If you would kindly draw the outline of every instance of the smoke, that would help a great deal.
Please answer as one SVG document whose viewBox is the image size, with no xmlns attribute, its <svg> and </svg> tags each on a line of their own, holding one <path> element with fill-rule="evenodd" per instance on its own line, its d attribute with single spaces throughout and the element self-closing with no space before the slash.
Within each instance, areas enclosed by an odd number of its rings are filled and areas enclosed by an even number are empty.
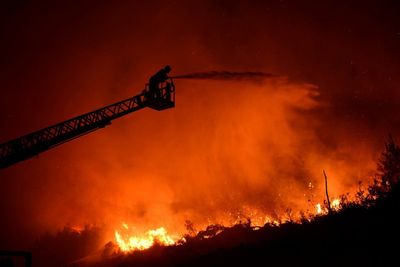
<svg viewBox="0 0 400 267">
<path fill-rule="evenodd" d="M 106 241 L 113 240 L 113 230 L 127 223 L 139 233 L 164 225 L 171 234 L 184 232 L 184 220 L 191 220 L 197 229 L 209 223 L 221 221 L 228 222 L 239 214 L 280 215 L 287 209 L 313 209 L 312 203 L 324 200 L 322 168 L 328 172 L 330 197 L 357 190 L 359 180 L 367 183 L 388 132 L 399 133 L 400 56 L 398 47 L 399 11 L 385 2 L 358 3 L 331 1 L 291 3 L 287 1 L 211 1 L 122 1 L 117 4 L 104 1 L 86 2 L 79 5 L 71 1 L 54 1 L 32 5 L 10 1 L 2 12 L 1 42 L 0 83 L 2 87 L 0 101 L 0 142 L 5 141 L 139 93 L 150 76 L 168 61 L 177 73 L 189 73 L 176 76 L 176 108 L 159 112 L 145 109 L 115 121 L 111 126 L 58 147 L 35 158 L 1 171 L 0 202 L 0 249 L 27 249 L 29 244 L 46 232 L 56 233 L 66 225 L 105 225 L 101 233 Z M 222 71 L 200 72 L 196 70 L 256 70 L 260 72 L 240 72 Z M 272 75 L 275 73 L 291 78 L 285 79 Z"/>
<path fill-rule="evenodd" d="M 264 80 L 268 78 L 275 77 L 271 74 L 262 72 L 242 72 L 222 71 L 210 71 L 206 72 L 199 72 L 181 75 L 174 76 L 171 78 L 178 79 L 193 79 L 216 80 L 243 80 L 256 81 L 260 81 Z"/>
</svg>

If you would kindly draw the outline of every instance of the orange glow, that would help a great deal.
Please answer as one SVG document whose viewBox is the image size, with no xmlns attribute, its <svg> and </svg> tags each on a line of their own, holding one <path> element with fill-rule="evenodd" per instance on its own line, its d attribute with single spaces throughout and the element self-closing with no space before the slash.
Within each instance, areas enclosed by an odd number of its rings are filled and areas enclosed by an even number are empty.
<svg viewBox="0 0 400 267">
<path fill-rule="evenodd" d="M 326 214 L 324 177 L 321 170 L 326 170 L 332 210 L 336 211 L 346 204 L 335 198 L 344 194 L 355 195 L 361 181 L 366 190 L 375 173 L 377 160 L 387 133 L 399 136 L 400 63 L 398 26 L 393 25 L 396 11 L 384 12 L 385 8 L 369 9 L 371 5 L 351 4 L 352 8 L 343 13 L 343 4 L 291 4 L 286 1 L 229 1 L 101 1 L 89 1 L 83 6 L 72 1 L 49 1 L 53 4 L 31 5 L 11 4 L 1 9 L 2 57 L 0 112 L 0 143 L 139 94 L 154 73 L 167 64 L 172 66 L 171 76 L 212 71 L 271 73 L 275 76 L 262 80 L 194 80 L 176 79 L 176 107 L 159 112 L 146 107 L 114 121 L 111 125 L 62 145 L 0 172 L 1 247 L 23 247 L 45 233 L 55 233 L 67 225 L 86 238 L 85 225 L 102 226 L 92 250 L 112 240 L 124 251 L 146 249 L 155 244 L 174 245 L 188 232 L 194 235 L 213 223 L 228 227 L 238 223 L 248 223 L 252 226 L 275 225 Z"/>
<path fill-rule="evenodd" d="M 334 198 L 331 202 L 331 209 L 335 211 L 339 211 L 341 208 L 341 202 L 339 198 Z M 315 214 L 318 215 L 326 214 L 328 213 L 328 209 L 323 207 L 322 206 L 320 203 L 317 203 L 315 206 Z"/>
<path fill-rule="evenodd" d="M 323 211 L 320 203 L 316 204 L 316 208 L 315 206 L 316 210 L 316 214 L 318 215 L 322 214 Z"/>
<path fill-rule="evenodd" d="M 340 200 L 340 199 L 337 198 L 335 199 L 331 202 L 331 206 L 333 210 L 337 210 L 336 211 L 340 209 L 340 203 L 341 205 Z"/>
<path fill-rule="evenodd" d="M 73 231 L 77 233 L 81 233 L 84 229 L 84 228 L 83 226 L 75 225 L 73 226 L 69 226 L 69 228 Z"/>
<path fill-rule="evenodd" d="M 115 232 L 115 240 L 121 251 L 126 252 L 130 252 L 138 250 L 143 250 L 147 249 L 151 247 L 155 244 L 159 244 L 165 246 L 174 245 L 176 241 L 169 235 L 164 227 L 161 227 L 156 229 L 150 230 L 142 235 L 133 236 L 128 234 L 122 234 L 117 229 Z M 123 227 L 125 230 L 129 230 L 128 224 L 123 223 Z"/>
<path fill-rule="evenodd" d="M 146 231 L 144 234 L 133 234 L 128 224 L 122 222 L 122 226 L 120 230 L 115 230 L 114 235 L 116 243 L 122 252 L 130 252 L 140 250 L 145 250 L 156 244 L 167 246 L 176 245 L 185 243 L 185 239 L 183 237 L 184 233 L 181 233 L 180 238 L 173 237 L 167 233 L 167 231 L 163 226 L 156 229 Z M 283 223 L 290 221 L 300 223 L 302 218 L 298 215 L 290 216 L 284 216 L 279 219 L 266 215 L 262 215 L 255 209 L 248 208 L 244 214 L 234 216 L 230 213 L 228 217 L 220 217 L 220 224 L 224 227 L 231 227 L 237 224 L 249 223 L 253 230 L 257 231 L 263 226 L 267 224 L 275 226 L 279 226 Z M 318 202 L 315 206 L 315 213 L 309 215 L 311 216 L 305 219 L 309 220 L 315 215 L 324 215 L 328 214 L 328 209 L 324 207 Z M 331 202 L 331 208 L 336 211 L 340 210 L 341 203 L 339 198 L 334 198 Z M 209 221 L 209 225 L 214 222 Z M 210 238 L 210 236 L 205 236 L 205 238 Z M 197 234 L 197 231 L 191 234 Z"/>
<path fill-rule="evenodd" d="M 322 207 L 315 211 L 315 204 L 324 197 L 324 180 L 320 170 L 325 169 L 329 177 L 329 191 L 336 196 L 358 190 L 358 179 L 351 180 L 346 177 L 355 177 L 366 180 L 360 170 L 375 164 L 367 149 L 356 144 L 347 145 L 348 141 L 339 140 L 336 150 L 326 153 L 326 146 L 319 138 L 320 120 L 309 115 L 325 108 L 325 103 L 319 100 L 318 88 L 312 84 L 296 83 L 283 78 L 274 78 L 262 83 L 235 81 L 176 81 L 177 93 L 177 107 L 161 112 L 146 109 L 121 119 L 110 127 L 67 144 L 43 156 L 39 162 L 54 162 L 56 157 L 50 157 L 50 153 L 65 159 L 69 167 L 65 168 L 61 164 L 62 172 L 52 168 L 57 164 L 48 164 L 48 173 L 55 173 L 59 179 L 46 179 L 46 186 L 51 189 L 37 196 L 39 221 L 43 227 L 61 228 L 68 222 L 74 225 L 83 225 L 87 222 L 105 225 L 104 242 L 116 239 L 122 250 L 144 249 L 154 244 L 156 237 L 147 231 L 161 226 L 178 237 L 188 233 L 183 222 L 190 220 L 198 232 L 211 224 L 220 224 L 227 227 L 250 219 L 251 226 L 258 227 L 267 223 L 277 225 L 287 220 L 298 221 L 302 210 L 308 214 L 323 213 Z M 130 232 L 132 224 L 121 225 L 121 222 L 134 222 L 136 232 Z M 141 85 L 134 85 L 129 93 L 134 94 Z M 107 104 L 111 98 L 122 99 L 125 93 L 120 96 L 107 97 Z M 60 207 L 70 207 L 59 213 Z M 172 244 L 167 239 L 159 243 Z M 54 195 L 64 193 L 62 198 Z M 34 161 L 26 161 L 28 165 Z"/>
</svg>

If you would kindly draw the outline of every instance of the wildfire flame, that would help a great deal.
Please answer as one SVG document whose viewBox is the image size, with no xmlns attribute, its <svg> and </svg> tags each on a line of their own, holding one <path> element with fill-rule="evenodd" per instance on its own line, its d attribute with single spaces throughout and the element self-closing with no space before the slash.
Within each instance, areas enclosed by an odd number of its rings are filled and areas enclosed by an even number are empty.
<svg viewBox="0 0 400 267">
<path fill-rule="evenodd" d="M 123 252 L 131 252 L 141 250 L 145 250 L 156 244 L 167 246 L 180 244 L 186 240 L 182 238 L 174 238 L 169 235 L 164 227 L 160 227 L 156 229 L 149 230 L 141 235 L 132 235 L 129 231 L 130 229 L 128 224 L 122 222 L 120 230 L 115 230 L 115 240 L 119 248 Z M 279 221 L 268 216 L 260 216 L 255 213 L 250 213 L 253 215 L 251 219 L 251 225 L 255 231 L 266 224 L 271 224 L 277 226 L 289 220 L 284 218 Z M 323 215 L 328 214 L 328 209 L 318 202 L 315 206 L 315 211 L 314 215 Z M 338 211 L 341 207 L 341 202 L 339 198 L 332 199 L 331 206 L 332 210 Z M 242 222 L 242 218 L 238 218 L 237 222 Z M 300 221 L 295 219 L 298 223 L 302 223 Z"/>
<path fill-rule="evenodd" d="M 140 236 L 123 236 L 117 229 L 115 232 L 115 238 L 116 242 L 121 250 L 121 251 L 126 252 L 130 252 L 138 250 L 143 250 L 147 249 L 151 247 L 155 244 L 160 244 L 166 246 L 174 245 L 177 242 L 169 235 L 164 227 L 159 228 L 147 231 L 144 235 Z M 129 228 L 127 224 L 123 223 L 122 225 L 124 229 L 128 230 Z"/>
<path fill-rule="evenodd" d="M 320 203 L 319 203 L 317 204 L 316 205 L 316 213 L 317 215 L 322 214 L 323 211 Z"/>
<path fill-rule="evenodd" d="M 331 205 L 332 210 L 339 211 L 341 207 L 341 203 L 339 198 L 336 198 L 332 200 Z M 325 207 L 324 209 L 320 203 L 317 203 L 315 207 L 316 215 L 327 214 L 328 211 Z"/>
<path fill-rule="evenodd" d="M 331 204 L 332 209 L 337 211 L 338 210 L 340 209 L 340 199 L 334 199 Z"/>
</svg>

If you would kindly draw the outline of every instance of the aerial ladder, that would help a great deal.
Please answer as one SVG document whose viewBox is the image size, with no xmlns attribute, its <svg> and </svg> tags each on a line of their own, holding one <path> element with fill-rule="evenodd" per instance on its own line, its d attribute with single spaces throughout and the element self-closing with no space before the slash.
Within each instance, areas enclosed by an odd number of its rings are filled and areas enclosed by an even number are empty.
<svg viewBox="0 0 400 267">
<path fill-rule="evenodd" d="M 105 127 L 111 124 L 111 121 L 138 110 L 148 107 L 159 111 L 175 107 L 175 88 L 172 78 L 167 81 L 161 83 L 159 88 L 150 90 L 148 83 L 140 94 L 93 111 L 45 128 L 6 142 L 0 145 L 0 169 L 2 169 L 24 160 L 28 159 L 57 146 L 94 131 Z"/>
</svg>

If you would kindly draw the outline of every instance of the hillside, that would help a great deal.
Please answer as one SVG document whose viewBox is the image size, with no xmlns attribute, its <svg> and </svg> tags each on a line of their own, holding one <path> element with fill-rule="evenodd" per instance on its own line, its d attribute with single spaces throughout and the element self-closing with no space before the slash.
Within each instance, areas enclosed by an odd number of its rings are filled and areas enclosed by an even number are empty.
<svg viewBox="0 0 400 267">
<path fill-rule="evenodd" d="M 98 259 L 91 263 L 87 262 L 76 263 L 76 266 L 117 266 L 121 267 L 136 266 L 393 266 L 398 265 L 398 257 L 396 253 L 398 246 L 400 221 L 397 215 L 400 205 L 400 186 L 396 185 L 387 193 L 380 196 L 375 200 L 367 199 L 361 204 L 348 203 L 338 212 L 316 217 L 310 221 L 305 220 L 301 223 L 293 223 L 289 222 L 276 226 L 268 224 L 258 230 L 251 228 L 249 223 L 239 224 L 230 228 L 224 228 L 220 226 L 209 226 L 206 231 L 199 232 L 195 237 L 187 238 L 186 244 L 170 247 L 156 246 L 146 251 L 133 253 L 129 255 L 117 254 L 104 258 Z"/>
<path fill-rule="evenodd" d="M 121 267 L 136 266 L 311 266 L 396 266 L 400 264 L 397 254 L 400 235 L 398 210 L 400 210 L 400 148 L 395 142 L 393 138 L 389 137 L 379 160 L 377 177 L 367 190 L 360 190 L 356 195 L 356 200 L 350 201 L 343 197 L 340 209 L 321 215 L 310 218 L 304 218 L 297 222 L 291 221 L 276 225 L 268 224 L 258 228 L 252 227 L 250 221 L 244 222 L 228 228 L 220 225 L 210 225 L 206 230 L 198 232 L 195 236 L 186 236 L 186 242 L 179 245 L 166 247 L 158 245 L 144 251 L 137 251 L 127 255 L 118 251 L 117 246 L 110 242 L 99 255 L 77 262 L 72 266 L 117 266 Z"/>
</svg>

